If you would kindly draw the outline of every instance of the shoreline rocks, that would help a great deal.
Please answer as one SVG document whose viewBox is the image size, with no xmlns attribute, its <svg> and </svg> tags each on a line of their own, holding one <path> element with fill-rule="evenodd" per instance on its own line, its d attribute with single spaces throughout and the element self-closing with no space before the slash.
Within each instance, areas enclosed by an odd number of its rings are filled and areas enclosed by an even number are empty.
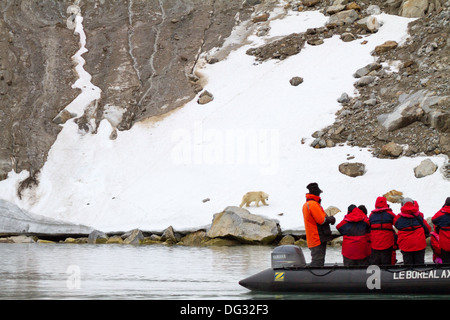
<svg viewBox="0 0 450 320">
<path fill-rule="evenodd" d="M 254 214 L 245 209 L 234 206 L 228 206 L 221 212 L 214 215 L 211 225 L 207 228 L 186 232 L 177 232 L 171 225 L 161 232 L 153 232 L 136 229 L 125 232 L 106 233 L 96 229 L 87 234 L 65 234 L 59 233 L 50 234 L 14 233 L 0 233 L 0 243 L 17 244 L 77 244 L 100 245 L 131 245 L 136 246 L 147 245 L 186 246 L 199 247 L 222 246 L 255 245 L 266 245 L 275 246 L 291 244 L 303 247 L 307 247 L 305 230 L 287 230 L 282 232 L 278 221 Z M 342 237 L 337 230 L 332 230 L 333 239 L 328 242 L 328 246 L 337 247 L 342 246 Z M 392 189 L 388 194 L 392 194 L 395 199 L 390 198 L 390 202 L 397 202 L 403 197 L 401 192 Z"/>
<path fill-rule="evenodd" d="M 247 244 L 256 245 L 272 245 L 277 243 L 282 237 L 281 229 L 277 220 L 270 219 L 251 213 L 245 209 L 233 206 L 228 206 L 221 212 L 214 215 L 211 225 L 208 230 L 202 229 L 184 233 L 175 231 L 171 225 L 161 233 L 155 232 L 149 232 L 137 229 L 122 233 L 108 233 L 98 230 L 94 230 L 88 234 L 81 234 L 77 236 L 71 235 L 65 236 L 61 234 L 43 234 L 39 235 L 27 233 L 8 234 L 4 233 L 0 239 L 0 243 L 50 243 L 106 245 L 110 244 L 129 245 L 151 245 L 155 244 L 164 245 L 207 246 L 226 246 Z M 302 237 L 297 235 L 297 240 Z"/>
</svg>

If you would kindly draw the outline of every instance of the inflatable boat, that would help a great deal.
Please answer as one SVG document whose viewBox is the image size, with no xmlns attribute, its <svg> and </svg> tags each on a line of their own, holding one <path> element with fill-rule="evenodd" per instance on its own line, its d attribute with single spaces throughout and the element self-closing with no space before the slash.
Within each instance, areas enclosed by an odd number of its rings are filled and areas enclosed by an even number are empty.
<svg viewBox="0 0 450 320">
<path fill-rule="evenodd" d="M 338 264 L 321 267 L 311 267 L 307 265 L 302 251 L 298 246 L 286 245 L 275 248 L 272 253 L 272 267 L 240 281 L 240 285 L 253 291 L 276 292 L 318 292 L 341 293 L 377 293 L 450 294 L 450 264 L 439 265 L 435 264 L 413 265 L 415 266 L 403 265 L 377 266 L 377 265 L 347 267 Z"/>
</svg>

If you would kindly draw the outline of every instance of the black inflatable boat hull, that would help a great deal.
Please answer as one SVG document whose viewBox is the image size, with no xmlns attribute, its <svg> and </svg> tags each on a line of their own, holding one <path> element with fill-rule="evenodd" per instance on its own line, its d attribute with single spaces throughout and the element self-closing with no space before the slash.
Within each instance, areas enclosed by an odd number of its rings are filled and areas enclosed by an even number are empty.
<svg viewBox="0 0 450 320">
<path fill-rule="evenodd" d="M 450 294 L 450 265 L 433 265 L 409 266 L 396 265 L 387 267 L 370 266 L 362 267 L 326 266 L 319 268 L 310 267 L 291 269 L 268 269 L 240 281 L 239 284 L 251 290 L 270 292 L 322 292 L 345 293 L 405 293 L 428 294 Z"/>
</svg>

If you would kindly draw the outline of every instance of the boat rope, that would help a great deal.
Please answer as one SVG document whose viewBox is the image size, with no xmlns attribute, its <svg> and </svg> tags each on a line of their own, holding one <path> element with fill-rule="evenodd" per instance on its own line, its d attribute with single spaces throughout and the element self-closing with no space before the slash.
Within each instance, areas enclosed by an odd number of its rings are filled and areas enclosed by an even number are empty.
<svg viewBox="0 0 450 320">
<path fill-rule="evenodd" d="M 307 269 L 309 272 L 315 276 L 320 277 L 325 276 L 329 274 L 334 271 L 335 271 L 335 268 L 334 267 L 332 268 L 327 272 L 323 274 L 317 274 L 312 270 L 314 269 Z"/>
</svg>

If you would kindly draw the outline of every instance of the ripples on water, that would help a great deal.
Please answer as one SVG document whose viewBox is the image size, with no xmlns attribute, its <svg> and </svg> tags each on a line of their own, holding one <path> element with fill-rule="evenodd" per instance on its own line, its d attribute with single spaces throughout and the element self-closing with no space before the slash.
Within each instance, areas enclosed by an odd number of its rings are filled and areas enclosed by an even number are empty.
<svg viewBox="0 0 450 320">
<path fill-rule="evenodd" d="M 254 293 L 240 286 L 237 281 L 270 267 L 270 254 L 273 248 L 269 246 L 199 247 L 170 246 L 156 245 L 149 246 L 68 244 L 0 244 L 0 252 L 2 259 L 0 263 L 0 299 L 165 299 L 196 299 L 200 300 L 211 299 L 239 300 L 252 299 L 324 299 L 324 295 L 291 294 L 287 295 Z M 326 262 L 333 263 L 342 261 L 340 249 L 328 248 Z M 327 295 L 327 298 L 348 299 L 349 295 Z M 305 258 L 309 261 L 309 251 L 304 249 Z M 427 261 L 430 255 L 428 251 Z"/>
</svg>

